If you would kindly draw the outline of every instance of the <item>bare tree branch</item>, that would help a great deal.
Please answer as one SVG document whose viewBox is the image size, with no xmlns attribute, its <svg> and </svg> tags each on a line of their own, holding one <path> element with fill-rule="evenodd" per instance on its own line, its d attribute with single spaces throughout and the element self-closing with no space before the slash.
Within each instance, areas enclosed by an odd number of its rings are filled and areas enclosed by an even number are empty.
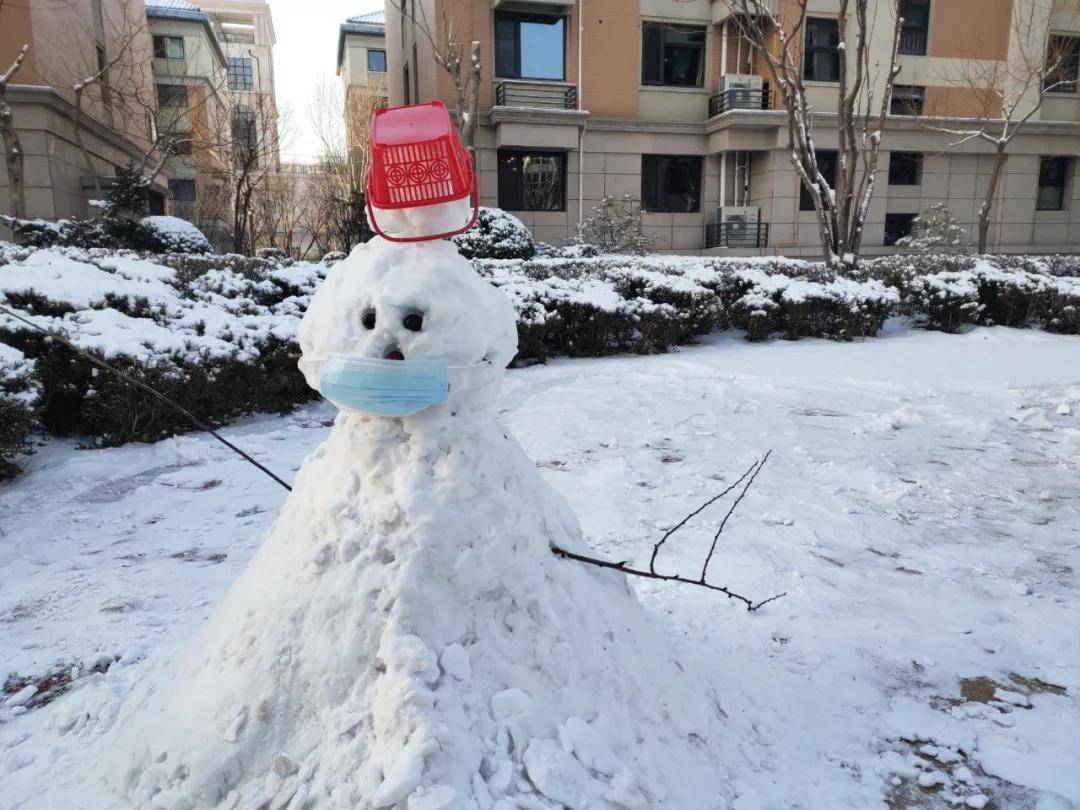
<svg viewBox="0 0 1080 810">
<path fill-rule="evenodd" d="M 24 157 L 21 142 L 14 124 L 13 110 L 6 101 L 7 86 L 20 69 L 29 49 L 29 44 L 23 44 L 13 62 L 0 77 L 0 136 L 4 143 L 6 172 L 8 179 L 9 196 L 11 203 L 11 214 L 16 218 L 25 218 L 24 161 Z"/>
</svg>

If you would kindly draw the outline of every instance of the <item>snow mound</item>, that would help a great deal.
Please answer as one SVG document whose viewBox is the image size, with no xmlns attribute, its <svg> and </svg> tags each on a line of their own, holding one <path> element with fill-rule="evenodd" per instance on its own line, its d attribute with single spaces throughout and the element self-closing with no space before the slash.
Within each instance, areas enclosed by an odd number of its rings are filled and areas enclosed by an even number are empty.
<svg viewBox="0 0 1080 810">
<path fill-rule="evenodd" d="M 209 622 L 172 665 L 148 678 L 124 706 L 107 745 L 109 784 L 139 808 L 296 807 L 510 810 L 514 808 L 727 808 L 731 795 L 722 772 L 720 704 L 683 656 L 678 664 L 666 637 L 637 602 L 622 576 L 556 558 L 548 547 L 585 548 L 582 532 L 567 504 L 543 482 L 531 460 L 493 417 L 500 372 L 488 386 L 400 420 L 342 412 L 326 440 L 305 462 L 282 512 L 250 566 L 234 584 Z M 445 243 L 401 247 L 374 240 L 334 267 L 299 329 L 306 360 L 337 349 L 377 357 L 391 340 L 409 356 L 475 363 L 486 357 L 507 361 L 515 351 L 514 308 Z M 409 333 L 397 317 L 406 306 L 424 312 L 423 330 Z M 368 308 L 377 314 L 374 330 L 361 325 Z"/>
</svg>

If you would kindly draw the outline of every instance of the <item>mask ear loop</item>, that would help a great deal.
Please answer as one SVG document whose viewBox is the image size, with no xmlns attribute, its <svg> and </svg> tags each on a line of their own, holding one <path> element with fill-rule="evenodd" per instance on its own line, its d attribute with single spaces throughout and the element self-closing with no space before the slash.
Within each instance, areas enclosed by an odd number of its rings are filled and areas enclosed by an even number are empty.
<svg viewBox="0 0 1080 810">
<path fill-rule="evenodd" d="M 485 356 L 482 360 L 477 363 L 461 366 L 447 366 L 448 378 L 451 372 L 465 372 L 464 376 L 470 376 L 472 372 L 482 369 L 486 367 L 494 371 L 495 367 L 489 357 Z M 448 379 L 448 392 L 454 391 L 454 382 Z M 463 390 L 470 390 L 480 387 L 480 385 L 471 385 Z M 461 384 L 459 380 L 459 388 Z"/>
</svg>

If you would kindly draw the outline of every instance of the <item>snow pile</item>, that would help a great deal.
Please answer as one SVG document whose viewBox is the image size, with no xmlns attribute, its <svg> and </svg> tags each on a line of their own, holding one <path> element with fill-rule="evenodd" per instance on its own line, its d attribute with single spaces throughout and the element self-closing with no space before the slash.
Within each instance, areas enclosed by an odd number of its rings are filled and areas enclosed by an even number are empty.
<svg viewBox="0 0 1080 810">
<path fill-rule="evenodd" d="M 530 232 L 520 220 L 512 215 L 499 209 L 480 207 L 475 225 L 470 230 L 450 238 L 460 253 L 468 259 L 529 259 L 536 253 L 536 246 Z"/>
<path fill-rule="evenodd" d="M 141 224 L 155 233 L 164 249 L 169 251 L 181 253 L 207 253 L 212 251 L 212 246 L 204 234 L 193 224 L 185 220 L 173 216 L 155 215 L 142 218 Z"/>
<path fill-rule="evenodd" d="M 555 558 L 548 546 L 585 549 L 577 519 L 493 415 L 500 370 L 515 352 L 514 310 L 445 243 L 401 247 L 375 241 L 333 268 L 299 330 L 306 369 L 337 350 L 377 358 L 394 346 L 408 359 L 440 358 L 456 365 L 492 361 L 495 371 L 484 386 L 453 391 L 449 401 L 402 420 L 341 413 L 325 443 L 309 456 L 276 523 L 256 556 L 176 663 L 151 678 L 128 700 L 105 747 L 113 786 L 139 808 L 303 807 L 448 809 L 726 807 L 732 794 L 722 775 L 720 704 L 687 660 L 677 663 L 664 636 L 637 602 L 622 577 Z M 419 333 L 402 326 L 405 312 L 424 314 Z M 362 325 L 368 312 L 375 315 L 373 329 Z"/>
</svg>

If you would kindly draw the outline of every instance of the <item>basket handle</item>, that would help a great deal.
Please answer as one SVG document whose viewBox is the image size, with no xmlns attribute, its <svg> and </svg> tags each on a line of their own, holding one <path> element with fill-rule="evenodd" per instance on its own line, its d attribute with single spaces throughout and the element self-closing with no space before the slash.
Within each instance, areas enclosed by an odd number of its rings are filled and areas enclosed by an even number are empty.
<svg viewBox="0 0 1080 810">
<path fill-rule="evenodd" d="M 471 159 L 469 160 L 470 192 L 473 199 L 473 205 L 471 217 L 463 227 L 438 234 L 432 235 L 401 237 L 392 236 L 384 232 L 378 225 L 371 202 L 371 185 L 370 178 L 366 189 L 365 200 L 369 220 L 377 235 L 389 241 L 399 243 L 411 243 L 444 239 L 467 231 L 472 228 L 478 218 L 479 202 L 480 201 L 477 175 L 472 169 Z"/>
</svg>

